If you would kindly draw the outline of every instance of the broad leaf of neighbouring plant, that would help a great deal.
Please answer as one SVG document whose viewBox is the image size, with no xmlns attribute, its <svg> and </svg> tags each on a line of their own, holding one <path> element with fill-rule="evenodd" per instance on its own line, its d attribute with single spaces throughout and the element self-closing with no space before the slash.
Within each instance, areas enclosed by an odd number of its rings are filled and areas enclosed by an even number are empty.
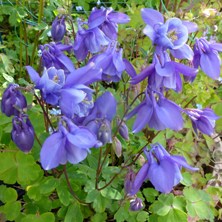
<svg viewBox="0 0 222 222">
<path fill-rule="evenodd" d="M 186 206 L 189 216 L 194 217 L 198 217 L 199 219 L 203 219 L 213 221 L 214 216 L 213 214 L 213 210 L 211 209 L 210 202 L 211 198 L 210 197 L 206 192 L 202 190 L 198 190 L 191 187 L 184 189 L 184 195 L 186 199 L 187 203 L 187 206 Z"/>
<path fill-rule="evenodd" d="M 6 186 L 2 185 L 0 187 L 0 201 L 2 201 L 4 203 L 16 201 L 18 196 L 16 190 L 12 188 L 7 188 Z"/>
<path fill-rule="evenodd" d="M 75 221 L 81 222 L 83 221 L 83 217 L 80 207 L 79 203 L 75 202 L 69 206 L 65 216 L 64 222 L 68 222 Z"/>
<path fill-rule="evenodd" d="M 40 167 L 34 160 L 32 156 L 28 154 L 24 154 L 23 152 L 19 151 L 15 152 L 8 152 L 0 153 L 0 163 L 1 167 L 0 170 L 0 180 L 2 180 L 6 183 L 11 184 L 13 184 L 17 182 L 22 185 L 27 185 L 36 180 L 41 178 L 43 172 Z"/>
</svg>

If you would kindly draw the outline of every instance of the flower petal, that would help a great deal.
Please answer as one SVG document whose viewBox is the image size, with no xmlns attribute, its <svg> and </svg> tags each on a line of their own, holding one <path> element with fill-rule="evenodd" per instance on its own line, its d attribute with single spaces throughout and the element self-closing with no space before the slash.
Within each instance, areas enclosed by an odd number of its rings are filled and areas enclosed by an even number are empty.
<svg viewBox="0 0 222 222">
<path fill-rule="evenodd" d="M 155 162 L 154 163 L 150 165 L 148 173 L 148 178 L 155 188 L 157 190 L 163 193 L 168 193 L 172 191 L 174 185 L 176 185 L 175 182 L 175 178 L 181 178 L 181 174 L 179 168 L 176 163 L 175 163 L 168 158 L 170 157 L 164 157 L 159 163 Z"/>
<path fill-rule="evenodd" d="M 131 189 L 129 193 L 131 195 L 135 195 L 139 190 L 142 185 L 142 183 L 146 180 L 148 172 L 149 167 L 149 163 L 148 162 L 144 164 L 137 174 L 133 182 L 132 188 Z"/>
<path fill-rule="evenodd" d="M 160 23 L 164 23 L 164 18 L 162 14 L 156 10 L 148 8 L 142 8 L 141 10 L 141 14 L 142 18 L 146 24 L 150 25 L 152 28 L 155 24 Z"/>
<path fill-rule="evenodd" d="M 203 53 L 200 58 L 200 65 L 202 69 L 207 75 L 213 79 L 215 79 L 219 78 L 220 74 L 220 60 L 217 54 L 211 51 L 212 52 L 207 53 Z"/>
<path fill-rule="evenodd" d="M 42 147 L 40 154 L 40 161 L 42 166 L 45 170 L 49 170 L 56 167 L 60 164 L 65 164 L 67 160 L 66 158 L 65 143 L 65 139 L 61 133 L 59 132 L 58 132 L 49 136 L 45 141 Z"/>
</svg>

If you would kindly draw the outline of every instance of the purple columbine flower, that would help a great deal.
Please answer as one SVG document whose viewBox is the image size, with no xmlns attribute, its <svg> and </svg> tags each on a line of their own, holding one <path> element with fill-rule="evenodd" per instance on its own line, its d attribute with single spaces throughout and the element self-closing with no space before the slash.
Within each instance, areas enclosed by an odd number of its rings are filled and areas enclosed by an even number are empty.
<svg viewBox="0 0 222 222">
<path fill-rule="evenodd" d="M 167 99 L 160 93 L 154 93 L 152 90 L 148 89 L 145 93 L 145 97 L 144 101 L 130 112 L 126 117 L 126 119 L 128 119 L 135 115 L 137 115 L 137 117 L 134 123 L 133 128 L 133 133 L 136 133 L 140 131 L 147 125 L 151 128 L 153 128 L 157 130 L 165 130 L 163 129 L 169 128 L 173 130 L 178 130 L 182 129 L 183 125 L 183 119 L 181 113 L 182 110 L 178 105 L 171 101 Z"/>
<path fill-rule="evenodd" d="M 99 8 L 101 9 L 93 8 L 88 20 L 88 24 L 90 29 L 97 27 L 99 27 L 105 34 L 108 38 L 112 40 L 116 40 L 117 38 L 118 28 L 118 24 L 122 24 L 127 23 L 131 20 L 130 19 L 126 14 L 118 12 L 113 11 L 112 7 L 107 9 L 103 7 Z"/>
<path fill-rule="evenodd" d="M 116 115 L 116 111 L 117 103 L 113 95 L 109 92 L 106 92 L 99 97 L 98 97 L 94 104 L 94 106 L 90 111 L 89 115 L 81 120 L 82 121 L 77 124 L 81 124 L 85 126 L 96 135 L 98 140 L 101 142 L 97 144 L 97 148 L 98 147 L 107 143 L 111 143 L 112 141 L 112 135 L 111 122 L 115 115 Z"/>
<path fill-rule="evenodd" d="M 194 47 L 194 53 L 193 64 L 195 68 L 198 68 L 200 66 L 204 73 L 205 73 L 210 77 L 213 79 L 218 79 L 220 75 L 220 68 L 221 62 L 220 58 L 218 54 L 218 51 L 222 52 L 222 44 L 218 43 L 211 43 L 209 42 L 205 39 L 203 38 L 199 38 L 201 39 L 196 39 L 196 41 Z"/>
<path fill-rule="evenodd" d="M 27 108 L 27 102 L 25 96 L 18 90 L 19 85 L 15 84 L 9 84 L 5 91 L 4 92 L 2 97 L 1 106 L 2 113 L 9 117 L 10 116 L 14 115 L 18 116 L 22 111 L 23 109 Z"/>
<path fill-rule="evenodd" d="M 58 42 L 62 40 L 65 34 L 66 30 L 65 20 L 65 16 L 64 15 L 60 17 L 57 16 L 54 20 L 52 24 L 51 33 L 52 37 L 55 42 Z"/>
<path fill-rule="evenodd" d="M 12 126 L 11 137 L 13 141 L 21 151 L 25 152 L 25 153 L 30 151 L 32 149 L 34 142 L 34 135 L 35 135 L 33 127 L 27 115 L 25 114 L 23 114 L 19 116 L 15 116 L 12 121 Z"/>
<path fill-rule="evenodd" d="M 31 66 L 26 66 L 26 68 L 31 79 L 35 85 L 35 88 L 41 90 L 42 96 L 46 103 L 53 105 L 57 105 L 60 97 L 60 91 L 63 86 L 64 86 L 65 82 L 65 75 L 63 70 L 61 69 L 58 70 L 54 67 L 52 67 L 48 69 L 45 68 L 41 77 L 39 75 Z"/>
<path fill-rule="evenodd" d="M 149 179 L 155 188 L 157 190 L 163 193 L 168 193 L 172 191 L 173 187 L 177 185 L 182 179 L 181 170 L 181 166 L 189 170 L 193 171 L 200 170 L 197 168 L 195 168 L 188 165 L 184 157 L 177 155 L 170 155 L 164 148 L 161 144 L 157 143 L 151 146 L 151 151 L 143 150 L 148 160 L 142 167 L 137 174 L 134 181 L 130 194 L 135 195 L 139 190 L 143 182 Z"/>
<path fill-rule="evenodd" d="M 187 21 L 182 21 L 177 18 L 169 18 L 164 24 L 164 18 L 162 14 L 155 10 L 146 8 L 141 10 L 142 17 L 145 23 L 147 24 L 143 31 L 145 35 L 149 37 L 153 43 L 155 45 L 162 50 L 169 49 L 173 56 L 178 59 L 187 59 L 192 60 L 193 56 L 193 52 L 189 45 L 185 44 L 188 38 L 189 33 L 197 31 L 197 24 Z"/>
<path fill-rule="evenodd" d="M 86 86 L 96 81 L 101 79 L 102 70 L 97 68 L 93 62 L 92 62 L 87 65 L 76 70 L 67 76 L 65 83 L 65 84 L 61 90 L 59 103 L 61 110 L 63 114 L 70 118 L 73 118 L 74 116 L 83 117 L 88 115 L 90 110 L 93 106 L 93 98 L 92 93 L 94 92 L 90 87 Z"/>
<path fill-rule="evenodd" d="M 89 62 L 93 62 L 95 63 L 97 67 L 102 69 L 102 80 L 110 82 L 110 81 L 117 82 L 121 79 L 122 72 L 125 70 L 125 64 L 122 57 L 122 49 L 117 49 L 116 44 L 117 46 L 117 41 L 114 45 L 110 44 L 104 53 L 103 53 L 96 55 L 89 60 Z"/>
<path fill-rule="evenodd" d="M 89 52 L 93 53 L 97 53 L 102 50 L 102 47 L 108 45 L 110 41 L 101 30 L 97 27 L 86 29 L 83 28 L 81 23 L 83 22 L 79 21 L 78 22 L 78 31 L 76 34 L 76 39 L 75 39 L 73 47 L 75 55 L 78 61 L 83 61 L 86 57 L 88 53 Z"/>
<path fill-rule="evenodd" d="M 69 57 L 64 54 L 63 51 L 67 51 L 69 52 L 72 48 L 72 46 L 68 45 L 64 45 L 60 43 L 52 43 L 48 44 L 42 45 L 40 47 L 41 54 L 42 66 L 47 68 L 54 67 L 57 69 L 63 69 L 65 73 L 65 74 L 69 74 L 69 73 L 74 71 L 75 69 L 75 68 L 72 61 L 71 61 Z"/>
<path fill-rule="evenodd" d="M 202 109 L 192 109 L 188 108 L 183 111 L 189 116 L 190 120 L 191 118 L 193 128 L 196 134 L 198 134 L 198 130 L 205 134 L 210 135 L 211 135 L 214 133 L 215 121 L 220 118 L 220 117 L 215 114 L 212 109 L 208 108 Z"/>
<path fill-rule="evenodd" d="M 77 164 L 85 159 L 93 146 L 98 142 L 94 134 L 91 133 L 87 128 L 83 127 L 79 127 L 74 124 L 69 118 L 63 117 L 59 123 L 58 131 L 50 135 L 45 141 L 42 147 L 40 155 L 40 159 L 42 167 L 46 170 L 53 169 L 61 164 L 65 164 L 69 162 L 73 164 Z"/>
<path fill-rule="evenodd" d="M 172 89 L 178 92 L 182 90 L 182 80 L 180 76 L 180 74 L 182 74 L 186 77 L 191 78 L 195 78 L 198 71 L 197 69 L 193 68 L 190 67 L 183 64 L 172 61 L 171 60 L 168 53 L 165 51 L 160 51 L 159 54 L 155 53 L 154 55 L 153 62 L 150 66 L 146 67 L 139 75 L 134 76 L 131 80 L 131 84 L 136 84 L 142 81 L 146 78 L 148 77 L 148 82 L 150 87 L 154 90 L 159 91 L 165 87 L 167 89 Z"/>
<path fill-rule="evenodd" d="M 187 28 L 180 19 L 176 18 L 172 18 L 168 19 L 164 24 L 164 19 L 163 15 L 159 12 L 155 10 L 146 8 L 145 8 L 141 10 L 142 17 L 145 23 L 147 24 L 143 31 L 148 37 L 152 40 L 153 44 L 163 47 L 165 49 L 177 49 L 183 46 L 186 42 L 188 38 L 188 30 Z"/>
</svg>

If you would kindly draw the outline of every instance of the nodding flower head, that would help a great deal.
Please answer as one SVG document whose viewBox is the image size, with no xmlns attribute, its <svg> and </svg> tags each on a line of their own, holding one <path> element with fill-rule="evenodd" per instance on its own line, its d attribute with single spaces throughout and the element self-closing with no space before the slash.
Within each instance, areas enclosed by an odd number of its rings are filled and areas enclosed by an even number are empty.
<svg viewBox="0 0 222 222">
<path fill-rule="evenodd" d="M 27 108 L 27 103 L 26 99 L 19 89 L 19 85 L 15 84 L 9 84 L 9 85 L 3 94 L 1 104 L 1 109 L 4 114 L 9 117 L 10 116 L 14 115 L 17 116 L 21 113 L 23 109 Z"/>
<path fill-rule="evenodd" d="M 23 114 L 19 116 L 15 116 L 12 121 L 12 126 L 13 126 L 12 130 L 11 135 L 13 141 L 21 151 L 25 152 L 29 152 L 32 148 L 34 143 L 34 135 L 35 135 L 33 127 L 27 115 L 25 114 Z"/>
<path fill-rule="evenodd" d="M 208 108 L 202 109 L 192 109 L 188 108 L 183 111 L 189 116 L 190 120 L 191 118 L 193 128 L 196 134 L 198 134 L 198 130 L 207 135 L 211 135 L 214 133 L 215 121 L 220 117 L 215 114 L 212 109 Z"/>
<path fill-rule="evenodd" d="M 66 30 L 65 20 L 65 16 L 64 15 L 60 17 L 57 16 L 53 22 L 52 25 L 51 33 L 52 37 L 55 42 L 58 42 L 62 40 L 65 34 Z"/>
<path fill-rule="evenodd" d="M 195 168 L 188 165 L 184 157 L 175 155 L 170 155 L 164 148 L 161 144 L 158 143 L 151 145 L 151 150 L 147 151 L 145 148 L 144 151 L 148 161 L 144 164 L 137 174 L 131 187 L 130 195 L 135 195 L 139 190 L 143 182 L 149 179 L 155 188 L 157 190 L 163 193 L 170 193 L 174 186 L 175 186 L 182 180 L 181 167 L 187 168 L 188 170 L 195 171 L 199 168 Z"/>
</svg>

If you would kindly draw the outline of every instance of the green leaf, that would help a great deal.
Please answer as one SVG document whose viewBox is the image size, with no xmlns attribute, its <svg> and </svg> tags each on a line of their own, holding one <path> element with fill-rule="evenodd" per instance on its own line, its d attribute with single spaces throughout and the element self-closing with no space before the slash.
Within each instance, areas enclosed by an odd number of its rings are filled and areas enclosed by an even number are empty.
<svg viewBox="0 0 222 222">
<path fill-rule="evenodd" d="M 105 222 L 107 219 L 107 213 L 103 212 L 104 213 L 96 213 L 93 217 L 92 216 L 90 221 L 95 222 Z"/>
<path fill-rule="evenodd" d="M 30 199 L 37 201 L 41 199 L 41 197 L 39 183 L 33 185 L 27 186 L 26 191 L 27 189 L 27 194 Z"/>
<path fill-rule="evenodd" d="M 105 198 L 100 194 L 96 197 L 98 198 L 94 200 L 93 205 L 94 208 L 96 212 L 101 213 L 105 211 L 107 199 Z"/>
<path fill-rule="evenodd" d="M 210 206 L 206 203 L 202 201 L 197 201 L 199 202 L 191 203 L 193 202 L 188 202 L 187 204 L 187 208 L 188 214 L 192 217 L 196 217 L 196 216 L 200 219 L 212 220 L 214 218 L 213 213 L 213 212 L 210 208 Z"/>
<path fill-rule="evenodd" d="M 90 202 L 88 203 L 94 202 L 95 198 L 96 200 L 97 198 L 100 194 L 101 193 L 97 190 L 92 190 L 88 192 L 86 198 L 86 202 Z"/>
<path fill-rule="evenodd" d="M 182 172 L 182 177 L 183 177 L 182 181 L 180 183 L 186 186 L 191 186 L 192 184 L 192 175 L 188 172 L 184 172 L 183 174 Z"/>
<path fill-rule="evenodd" d="M 53 192 L 57 186 L 57 179 L 56 179 L 52 177 L 48 177 L 44 179 L 45 180 L 41 182 L 40 191 L 41 194 L 49 194 Z"/>
<path fill-rule="evenodd" d="M 15 71 L 15 70 L 10 60 L 5 54 L 1 53 L 0 52 L 0 57 L 4 66 L 5 71 L 9 74 L 12 73 L 16 72 Z"/>
<path fill-rule="evenodd" d="M 107 198 L 109 199 L 118 200 L 122 199 L 122 196 L 120 192 L 113 188 L 108 187 L 108 188 L 103 189 L 102 191 L 101 189 L 101 194 L 102 196 Z"/>
<path fill-rule="evenodd" d="M 14 82 L 14 78 L 11 76 L 5 73 L 2 73 L 2 75 L 7 82 L 12 83 Z"/>
<path fill-rule="evenodd" d="M 158 220 L 158 222 L 187 222 L 187 214 L 184 212 L 180 210 L 176 209 L 171 209 L 168 214 L 163 217 L 159 217 Z"/>
<path fill-rule="evenodd" d="M 183 191 L 183 193 L 186 199 L 187 200 L 191 202 L 194 202 L 201 201 L 201 198 L 199 192 L 195 189 L 191 187 L 189 188 L 185 188 Z"/>
<path fill-rule="evenodd" d="M 68 207 L 68 209 L 65 217 L 64 222 L 68 222 L 75 221 L 81 222 L 83 221 L 83 217 L 80 207 L 80 205 L 76 202 L 74 203 Z"/>
<path fill-rule="evenodd" d="M 148 202 L 153 203 L 158 195 L 159 195 L 159 192 L 156 190 L 152 188 L 146 188 L 142 190 L 143 193 L 145 197 Z"/>
<path fill-rule="evenodd" d="M 58 196 L 60 200 L 63 205 L 67 206 L 69 205 L 72 198 L 67 186 L 67 185 L 64 180 L 63 178 L 60 178 L 59 182 L 56 188 Z"/>
<path fill-rule="evenodd" d="M 45 213 L 40 215 L 34 215 L 30 214 L 25 216 L 21 221 L 22 222 L 54 222 L 55 220 L 54 214 L 50 212 Z"/>
<path fill-rule="evenodd" d="M 17 152 L 0 153 L 0 166 L 1 164 L 0 173 L 0 179 L 9 184 L 13 184 L 17 181 L 19 184 L 23 185 L 27 185 L 34 181 L 38 179 L 42 176 L 43 172 L 38 164 L 35 162 L 33 157 L 29 154 L 25 154 L 21 151 L 17 151 Z"/>
<path fill-rule="evenodd" d="M 9 202 L 5 204 L 1 210 L 2 212 L 8 220 L 13 221 L 14 221 L 17 216 L 18 218 L 18 216 L 20 213 L 21 207 L 21 203 L 17 201 L 13 202 Z"/>
<path fill-rule="evenodd" d="M 124 206 L 120 206 L 120 207 L 116 213 L 115 212 L 114 218 L 117 222 L 121 222 L 128 221 L 129 216 L 130 218 L 129 211 L 129 204 L 125 204 Z"/>
<path fill-rule="evenodd" d="M 149 216 L 148 212 L 144 211 L 140 211 L 137 216 L 137 218 L 136 216 L 137 221 L 141 222 L 145 222 L 149 221 Z"/>
<path fill-rule="evenodd" d="M 0 187 L 0 199 L 3 203 L 12 202 L 16 201 L 18 196 L 16 190 L 12 188 L 7 188 L 6 186 L 2 185 Z"/>
</svg>

